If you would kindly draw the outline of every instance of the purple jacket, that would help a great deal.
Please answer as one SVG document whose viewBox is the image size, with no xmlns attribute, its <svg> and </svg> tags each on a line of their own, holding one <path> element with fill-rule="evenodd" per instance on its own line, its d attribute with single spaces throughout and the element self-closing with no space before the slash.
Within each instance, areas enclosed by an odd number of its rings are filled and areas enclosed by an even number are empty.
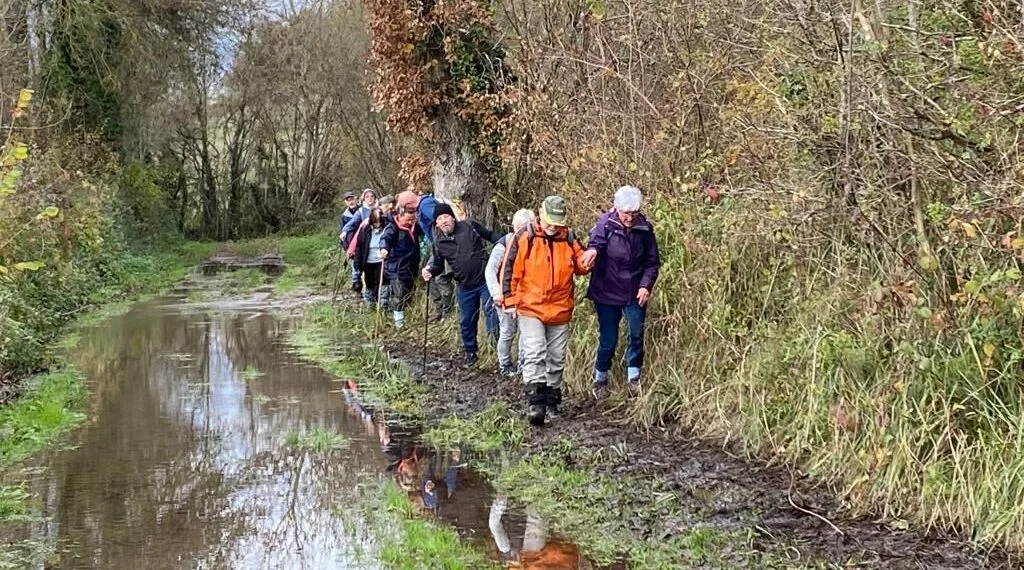
<svg viewBox="0 0 1024 570">
<path fill-rule="evenodd" d="M 653 228 L 643 215 L 639 215 L 634 226 L 628 230 L 624 227 L 613 209 L 600 217 L 591 232 L 587 248 L 597 250 L 598 254 L 590 280 L 587 297 L 597 303 L 623 306 L 635 302 L 638 290 L 642 287 L 652 291 L 660 270 L 661 261 Z"/>
</svg>

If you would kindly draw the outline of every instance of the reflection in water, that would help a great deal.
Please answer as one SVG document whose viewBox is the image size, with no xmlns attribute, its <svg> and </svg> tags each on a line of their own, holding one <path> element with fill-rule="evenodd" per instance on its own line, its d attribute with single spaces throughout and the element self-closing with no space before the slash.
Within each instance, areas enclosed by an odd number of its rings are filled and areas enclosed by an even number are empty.
<svg viewBox="0 0 1024 570">
<path fill-rule="evenodd" d="M 507 512 L 508 498 L 504 496 L 498 496 L 493 500 L 489 513 L 488 526 L 496 545 L 504 560 L 510 563 L 517 563 L 517 567 L 530 570 L 574 570 L 581 567 L 581 559 L 577 548 L 572 544 L 556 540 L 550 540 L 544 522 L 534 511 L 527 509 L 525 519 L 525 525 L 520 543 L 513 543 L 503 520 Z"/>
<path fill-rule="evenodd" d="M 334 384 L 317 369 L 288 358 L 280 344 L 287 322 L 262 314 L 182 315 L 173 308 L 153 303 L 83 334 L 77 361 L 89 378 L 93 394 L 91 422 L 78 432 L 78 449 L 54 455 L 35 485 L 41 497 L 41 521 L 28 529 L 34 539 L 55 543 L 61 554 L 57 568 L 135 568 L 142 561 L 150 568 L 366 568 L 374 565 L 356 555 L 373 544 L 357 520 L 340 516 L 333 507 L 340 502 L 355 502 L 366 484 L 381 480 L 386 464 L 376 440 L 346 414 L 345 400 L 332 393 Z M 316 427 L 348 436 L 350 443 L 346 451 L 323 455 L 291 450 L 282 444 L 289 432 Z M 262 372 L 247 381 L 241 375 L 247 369 Z"/>
</svg>

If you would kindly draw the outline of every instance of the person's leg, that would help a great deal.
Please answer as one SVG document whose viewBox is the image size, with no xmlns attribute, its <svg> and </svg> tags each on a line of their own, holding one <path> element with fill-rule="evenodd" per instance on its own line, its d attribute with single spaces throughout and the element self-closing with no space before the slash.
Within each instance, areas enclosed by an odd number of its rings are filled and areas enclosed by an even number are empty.
<svg viewBox="0 0 1024 570">
<path fill-rule="evenodd" d="M 394 320 L 396 327 L 400 328 L 404 326 L 405 316 L 404 312 L 412 295 L 413 281 L 396 278 L 391 282 L 392 290 L 391 299 L 392 303 Z"/>
<path fill-rule="evenodd" d="M 598 346 L 595 365 L 595 384 L 606 384 L 608 380 L 608 372 L 611 368 L 617 343 L 622 310 L 622 306 L 608 305 L 594 302 L 595 311 L 597 316 L 599 331 Z"/>
<path fill-rule="evenodd" d="M 475 290 L 470 290 L 459 285 L 456 289 L 456 294 L 459 308 L 460 318 L 460 332 L 463 345 L 463 349 L 467 356 L 476 354 L 478 350 L 477 341 L 477 327 L 480 309 L 478 295 Z"/>
<path fill-rule="evenodd" d="M 363 278 L 364 284 L 363 297 L 365 302 L 372 307 L 377 302 L 378 290 L 380 282 L 380 263 L 366 264 L 363 267 Z"/>
<path fill-rule="evenodd" d="M 485 318 L 485 327 L 492 346 L 496 344 L 499 337 L 499 325 L 497 312 L 492 298 L 486 284 L 483 284 L 478 288 L 480 300 L 478 305 L 482 308 Z"/>
<path fill-rule="evenodd" d="M 557 417 L 562 400 L 562 387 L 564 372 L 566 350 L 569 338 L 569 323 L 559 325 L 550 325 L 546 327 L 546 338 L 547 342 L 546 357 L 546 379 L 547 393 L 545 403 L 547 407 L 547 414 L 553 418 Z"/>
<path fill-rule="evenodd" d="M 646 316 L 646 307 L 635 303 L 624 307 L 627 326 L 628 345 L 627 350 L 627 378 L 630 383 L 638 382 L 640 378 L 644 360 L 644 328 Z"/>
<path fill-rule="evenodd" d="M 522 363 L 523 378 L 525 384 L 528 407 L 528 419 L 532 425 L 543 425 L 545 412 L 544 407 L 546 395 L 547 365 L 547 348 L 546 327 L 541 321 L 533 317 L 520 315 L 518 319 L 521 344 L 524 352 L 524 359 Z"/>
<path fill-rule="evenodd" d="M 502 374 L 511 374 L 513 367 L 511 356 L 511 347 L 516 327 L 516 320 L 511 313 L 503 311 L 498 311 L 499 325 L 499 337 L 497 345 L 497 355 L 499 364 L 499 368 Z"/>
<path fill-rule="evenodd" d="M 362 293 L 362 285 L 361 274 L 360 270 L 356 268 L 355 264 L 352 264 L 351 272 L 352 282 L 352 288 L 353 292 L 358 293 Z"/>
</svg>

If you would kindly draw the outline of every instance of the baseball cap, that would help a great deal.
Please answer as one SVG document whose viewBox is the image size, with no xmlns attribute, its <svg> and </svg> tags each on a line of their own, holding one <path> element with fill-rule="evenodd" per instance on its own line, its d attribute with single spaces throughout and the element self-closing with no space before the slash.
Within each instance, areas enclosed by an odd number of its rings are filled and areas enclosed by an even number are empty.
<svg viewBox="0 0 1024 570">
<path fill-rule="evenodd" d="M 542 203 L 540 210 L 541 217 L 543 221 L 550 225 L 563 227 L 567 225 L 567 214 L 565 200 L 559 196 L 552 195 L 545 198 Z"/>
<path fill-rule="evenodd" d="M 346 192 L 344 196 L 344 199 L 354 198 L 356 197 L 354 193 L 352 192 Z"/>
</svg>

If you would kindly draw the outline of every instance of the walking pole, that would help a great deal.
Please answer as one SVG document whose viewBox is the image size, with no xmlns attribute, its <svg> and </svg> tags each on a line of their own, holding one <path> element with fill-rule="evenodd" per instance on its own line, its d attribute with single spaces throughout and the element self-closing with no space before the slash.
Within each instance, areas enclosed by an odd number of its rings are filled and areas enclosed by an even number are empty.
<svg viewBox="0 0 1024 570">
<path fill-rule="evenodd" d="M 424 327 L 423 346 L 422 369 L 424 376 L 426 372 L 427 348 L 427 341 L 429 326 L 430 295 L 429 291 L 430 285 L 429 280 L 425 289 L 426 299 L 424 313 Z"/>
<path fill-rule="evenodd" d="M 383 322 L 382 309 L 382 295 L 384 288 L 385 277 L 384 272 L 384 264 L 382 260 L 377 291 L 377 301 L 375 326 L 374 335 L 379 337 L 379 329 Z"/>
</svg>

